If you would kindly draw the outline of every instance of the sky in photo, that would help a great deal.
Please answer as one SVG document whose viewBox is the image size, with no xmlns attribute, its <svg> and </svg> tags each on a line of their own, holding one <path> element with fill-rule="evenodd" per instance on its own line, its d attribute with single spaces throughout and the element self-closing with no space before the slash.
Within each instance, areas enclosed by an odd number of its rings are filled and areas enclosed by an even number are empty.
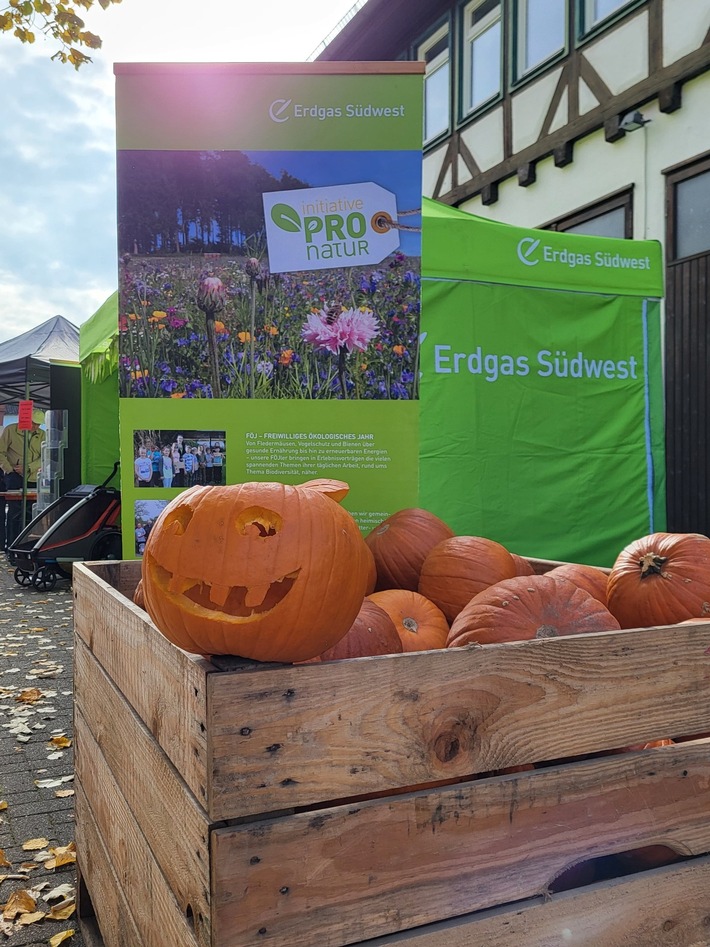
<svg viewBox="0 0 710 947">
<path fill-rule="evenodd" d="M 116 238 L 116 179 L 113 63 L 118 62 L 261 62 L 304 61 L 352 7 L 355 0 L 264 0 L 258 4 L 238 0 L 126 0 L 104 12 L 98 7 L 84 16 L 87 28 L 103 37 L 103 45 L 79 71 L 50 59 L 58 46 L 40 37 L 33 46 L 24 46 L 10 34 L 0 34 L 0 275 L 0 342 L 13 337 L 61 314 L 77 326 L 90 317 L 117 287 Z"/>
</svg>

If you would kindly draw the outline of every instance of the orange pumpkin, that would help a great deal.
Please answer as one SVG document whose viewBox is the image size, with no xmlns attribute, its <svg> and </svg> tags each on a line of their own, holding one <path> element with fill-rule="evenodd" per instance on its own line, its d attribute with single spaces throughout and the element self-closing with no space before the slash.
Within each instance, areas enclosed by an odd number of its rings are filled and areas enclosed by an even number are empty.
<svg viewBox="0 0 710 947">
<path fill-rule="evenodd" d="M 679 623 L 687 619 L 710 617 L 710 537 L 693 533 L 654 533 L 636 540 L 625 547 L 619 554 L 610 572 L 607 587 L 608 607 L 618 620 L 622 628 L 646 627 Z"/>
<path fill-rule="evenodd" d="M 402 653 L 403 645 L 393 621 L 386 611 L 366 597 L 353 624 L 343 638 L 320 655 L 320 661 L 327 661 L 368 656 Z"/>
<path fill-rule="evenodd" d="M 589 565 L 572 563 L 565 563 L 550 570 L 546 574 L 554 579 L 561 578 L 567 579 L 586 591 L 603 604 L 607 606 L 607 585 L 608 573 L 601 568 Z"/>
<path fill-rule="evenodd" d="M 431 550 L 422 567 L 418 591 L 441 609 L 450 624 L 473 597 L 482 590 L 504 579 L 516 576 L 516 562 L 504 546 L 488 538 L 472 536 L 456 536 L 441 541 Z"/>
<path fill-rule="evenodd" d="M 145 609 L 145 604 L 144 600 L 142 579 L 139 579 L 133 594 L 133 601 L 139 608 Z"/>
<path fill-rule="evenodd" d="M 511 553 L 514 562 L 516 567 L 516 574 L 522 576 L 535 574 L 535 570 L 530 562 L 527 558 L 517 554 Z"/>
<path fill-rule="evenodd" d="M 183 650 L 204 654 L 230 654 L 263 661 L 298 662 L 318 655 L 338 642 L 352 625 L 362 604 L 370 570 L 370 556 L 354 519 L 334 501 L 348 491 L 347 485 L 339 481 L 319 481 L 298 486 L 272 482 L 189 488 L 166 505 L 149 534 L 142 561 L 142 582 L 146 609 L 161 632 Z"/>
<path fill-rule="evenodd" d="M 410 590 L 395 589 L 376 592 L 369 596 L 369 600 L 385 610 L 393 621 L 403 646 L 404 652 L 424 651 L 445 648 L 449 629 L 446 617 L 436 605 L 418 593 Z"/>
<path fill-rule="evenodd" d="M 377 572 L 376 563 L 373 555 L 369 548 L 366 544 L 368 552 L 369 558 L 368 573 L 368 577 L 366 589 L 366 594 L 369 594 L 375 590 L 377 581 Z"/>
<path fill-rule="evenodd" d="M 526 640 L 619 629 L 619 624 L 607 609 L 591 595 L 568 580 L 551 578 L 547 575 L 535 575 L 505 580 L 483 591 L 473 598 L 452 624 L 447 643 L 448 647 Z"/>
<path fill-rule="evenodd" d="M 393 589 L 406 589 L 417 591 L 422 564 L 431 549 L 440 541 L 454 536 L 453 530 L 433 513 L 420 508 L 407 508 L 394 513 L 377 526 L 365 537 L 365 541 L 372 552 L 376 563 L 377 579 L 376 590 Z"/>
</svg>

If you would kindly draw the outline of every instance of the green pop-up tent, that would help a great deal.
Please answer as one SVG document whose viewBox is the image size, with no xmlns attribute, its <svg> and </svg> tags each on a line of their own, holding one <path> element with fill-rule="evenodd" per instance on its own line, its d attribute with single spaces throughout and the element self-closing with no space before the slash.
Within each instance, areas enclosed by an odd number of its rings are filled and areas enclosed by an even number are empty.
<svg viewBox="0 0 710 947">
<path fill-rule="evenodd" d="M 79 353 L 81 370 L 82 426 L 81 470 L 83 483 L 100 484 L 112 473 L 113 463 L 119 459 L 118 394 L 118 294 L 116 290 L 89 319 L 80 326 Z"/>
<path fill-rule="evenodd" d="M 665 527 L 660 299 L 663 286 L 661 248 L 655 241 L 618 240 L 519 228 L 486 220 L 425 200 L 423 250 L 420 504 L 443 518 L 459 534 L 486 536 L 502 543 L 513 552 L 534 557 L 609 565 L 628 541 Z"/>
</svg>

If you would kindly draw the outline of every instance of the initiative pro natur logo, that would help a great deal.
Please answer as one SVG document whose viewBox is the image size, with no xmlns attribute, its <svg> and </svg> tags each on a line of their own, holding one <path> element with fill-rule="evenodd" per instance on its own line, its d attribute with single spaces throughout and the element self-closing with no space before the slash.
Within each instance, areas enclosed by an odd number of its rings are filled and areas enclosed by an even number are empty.
<svg viewBox="0 0 710 947">
<path fill-rule="evenodd" d="M 270 272 L 276 273 L 377 264 L 399 247 L 396 195 L 372 182 L 264 193 L 263 197 Z"/>
</svg>

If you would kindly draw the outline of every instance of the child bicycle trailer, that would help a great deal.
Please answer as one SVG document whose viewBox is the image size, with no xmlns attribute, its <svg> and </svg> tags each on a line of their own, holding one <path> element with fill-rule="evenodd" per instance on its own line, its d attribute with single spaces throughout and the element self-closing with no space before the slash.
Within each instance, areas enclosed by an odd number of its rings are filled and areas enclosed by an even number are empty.
<svg viewBox="0 0 710 947">
<path fill-rule="evenodd" d="M 122 554 L 120 523 L 120 490 L 107 486 L 120 465 L 116 463 L 110 476 L 100 485 L 79 485 L 54 501 L 34 518 L 12 543 L 7 552 L 9 563 L 15 567 L 14 578 L 22 586 L 33 586 L 41 591 L 52 590 L 59 578 L 71 579 L 72 562 L 113 559 L 120 559 Z"/>
</svg>

